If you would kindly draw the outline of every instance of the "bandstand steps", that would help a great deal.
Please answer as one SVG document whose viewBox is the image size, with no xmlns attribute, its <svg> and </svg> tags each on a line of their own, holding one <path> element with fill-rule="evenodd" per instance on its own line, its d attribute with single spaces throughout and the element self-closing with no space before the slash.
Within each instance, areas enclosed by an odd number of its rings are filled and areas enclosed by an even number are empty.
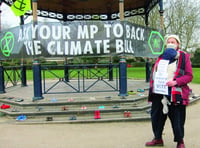
<svg viewBox="0 0 200 148">
<path fill-rule="evenodd" d="M 149 119 L 149 114 L 145 111 L 150 108 L 150 104 L 148 104 L 146 96 L 137 97 L 139 96 L 134 96 L 133 98 L 123 99 L 116 98 L 110 99 L 104 99 L 106 98 L 95 100 L 86 100 L 82 101 L 82 100 L 70 102 L 66 101 L 50 102 L 16 102 L 12 99 L 4 98 L 0 99 L 0 104 L 6 104 L 11 106 L 7 109 L 0 109 L 0 112 L 6 115 L 10 119 L 14 122 L 17 116 L 23 115 L 27 115 L 27 120 L 21 122 L 17 121 L 16 123 L 75 123 L 84 122 L 88 123 L 93 122 L 115 122 L 146 119 Z M 99 119 L 95 119 L 95 111 L 99 111 L 101 118 Z M 131 117 L 124 117 L 125 110 L 131 112 Z M 48 117 L 52 117 L 54 121 L 46 121 Z M 71 116 L 75 116 L 77 120 L 70 120 Z M 63 106 L 67 108 L 67 110 L 63 110 Z M 87 107 L 84 110 L 83 107 Z"/>
<path fill-rule="evenodd" d="M 125 99 L 121 99 L 117 98 L 107 99 L 103 98 L 95 100 L 84 100 L 80 99 L 77 101 L 70 102 L 66 101 L 51 102 L 47 101 L 40 102 L 25 102 L 27 101 L 20 102 L 16 102 L 7 98 L 0 98 L 0 105 L 5 104 L 11 105 L 9 109 L 0 109 L 1 113 L 7 116 L 10 121 L 11 122 L 19 124 L 30 124 L 65 123 L 85 123 L 108 122 L 116 122 L 139 121 L 150 120 L 150 115 L 149 111 L 151 105 L 147 101 L 147 96 L 134 96 Z M 16 121 L 16 118 L 21 115 L 26 115 L 27 119 L 23 121 Z M 100 115 L 100 119 L 95 119 L 95 111 L 99 111 Z M 194 103 L 198 100 L 200 100 L 200 97 L 190 100 L 190 104 Z M 131 115 L 130 117 L 124 116 L 125 111 L 130 111 Z M 76 118 L 76 120 L 71 120 L 72 116 Z M 67 110 L 63 110 L 63 106 L 67 108 Z M 53 120 L 48 120 L 49 117 Z M 87 107 L 84 109 L 81 107 Z M 12 110 L 15 109 L 15 111 Z"/>
<path fill-rule="evenodd" d="M 124 115 L 123 113 L 119 114 L 109 114 L 99 113 L 101 114 L 101 118 L 99 119 L 95 119 L 94 117 L 94 113 L 93 115 L 89 115 L 85 116 L 76 115 L 76 120 L 70 120 L 68 119 L 72 116 L 53 116 L 52 115 L 53 119 L 52 121 L 47 121 L 46 118 L 48 117 L 44 116 L 41 116 L 36 118 L 28 117 L 28 120 L 22 122 L 13 120 L 14 123 L 19 124 L 45 124 L 62 123 L 93 123 L 110 122 L 120 122 L 137 121 L 145 121 L 150 119 L 150 115 L 145 113 L 135 114 L 133 116 L 133 113 L 131 114 L 132 116 L 130 117 L 124 117 Z"/>
</svg>

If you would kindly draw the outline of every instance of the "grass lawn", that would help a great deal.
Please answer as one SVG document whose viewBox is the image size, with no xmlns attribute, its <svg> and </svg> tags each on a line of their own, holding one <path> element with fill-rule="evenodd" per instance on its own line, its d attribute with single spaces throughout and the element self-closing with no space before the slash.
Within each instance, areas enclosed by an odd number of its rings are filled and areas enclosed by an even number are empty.
<svg viewBox="0 0 200 148">
<path fill-rule="evenodd" d="M 145 68 L 143 67 L 137 67 L 135 68 L 126 68 L 128 69 L 127 72 L 127 77 L 131 79 L 145 79 L 146 75 L 145 74 Z M 200 84 L 200 68 L 193 68 L 193 78 L 192 83 Z"/>
<path fill-rule="evenodd" d="M 192 83 L 195 83 L 200 84 L 200 68 L 193 68 L 193 79 Z"/>
<path fill-rule="evenodd" d="M 127 68 L 127 78 L 130 79 L 145 79 L 146 77 L 145 71 L 145 67 L 131 67 Z M 64 74 L 63 70 L 52 70 L 53 74 L 51 72 L 45 72 L 45 77 L 46 79 L 51 78 L 56 78 L 56 76 L 54 75 L 55 73 L 58 77 L 63 77 L 63 72 Z M 193 68 L 193 75 L 194 77 L 192 83 L 200 84 L 200 68 Z M 33 79 L 33 75 L 32 70 L 27 70 L 27 80 L 31 80 Z M 70 72 L 70 75 L 72 75 L 76 77 L 77 77 L 78 70 L 74 70 Z M 100 76 L 102 73 L 106 73 L 107 69 L 105 67 L 104 69 L 100 69 L 100 74 L 99 72 Z M 114 69 L 113 74 L 115 78 L 116 75 L 116 69 Z M 7 76 L 5 76 L 5 81 L 7 78 Z M 97 72 L 95 71 L 94 71 L 93 74 Z M 86 76 L 86 71 L 85 74 Z"/>
<path fill-rule="evenodd" d="M 127 68 L 127 78 L 130 79 L 145 79 L 146 78 L 145 67 L 134 67 L 136 68 L 132 67 L 128 67 L 130 68 Z"/>
</svg>

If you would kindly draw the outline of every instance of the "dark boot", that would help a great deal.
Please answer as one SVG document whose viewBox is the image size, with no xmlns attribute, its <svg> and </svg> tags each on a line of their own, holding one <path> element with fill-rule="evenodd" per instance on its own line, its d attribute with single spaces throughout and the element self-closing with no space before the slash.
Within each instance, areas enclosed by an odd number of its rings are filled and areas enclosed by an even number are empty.
<svg viewBox="0 0 200 148">
<path fill-rule="evenodd" d="M 177 143 L 177 148 L 185 148 L 184 141 L 182 139 L 182 141 Z"/>
<path fill-rule="evenodd" d="M 163 140 L 161 139 L 153 139 L 152 141 L 146 142 L 146 144 L 144 145 L 149 146 L 163 146 L 164 144 Z"/>
</svg>

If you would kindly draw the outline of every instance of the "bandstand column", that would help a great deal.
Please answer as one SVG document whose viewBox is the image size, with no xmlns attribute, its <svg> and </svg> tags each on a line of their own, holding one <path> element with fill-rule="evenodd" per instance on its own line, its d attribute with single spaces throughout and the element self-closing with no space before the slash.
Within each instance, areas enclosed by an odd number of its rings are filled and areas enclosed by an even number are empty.
<svg viewBox="0 0 200 148">
<path fill-rule="evenodd" d="M 126 60 L 125 56 L 121 56 L 120 58 L 119 67 L 119 96 L 128 96 L 127 91 L 127 67 Z M 120 20 L 123 21 L 124 19 L 124 0 L 119 0 L 119 6 Z"/>
<path fill-rule="evenodd" d="M 39 58 L 34 57 L 33 65 L 32 70 L 33 68 L 33 83 L 34 95 L 32 99 L 32 101 L 40 100 L 43 99 L 42 92 L 42 85 L 41 70 L 41 65 L 38 59 Z M 32 0 L 32 4 L 33 16 L 33 25 L 37 24 L 37 0 Z"/>
<path fill-rule="evenodd" d="M 160 8 L 160 12 L 159 10 L 160 14 L 160 22 L 161 22 L 160 26 L 163 36 L 164 34 L 164 19 L 163 15 L 164 11 L 163 6 L 163 0 L 160 0 L 159 4 Z"/>
<path fill-rule="evenodd" d="M 146 77 L 146 82 L 150 82 L 151 69 L 150 66 L 149 59 L 147 56 L 145 65 Z M 150 13 L 146 13 L 145 16 L 145 24 L 147 28 L 149 24 L 148 22 L 149 14 Z"/>
<path fill-rule="evenodd" d="M 21 71 L 21 86 L 23 87 L 27 86 L 26 72 L 26 66 L 24 64 L 24 59 L 22 56 L 21 61 L 20 69 Z M 24 16 L 20 16 L 20 25 L 22 28 L 23 30 L 24 20 Z"/>
</svg>

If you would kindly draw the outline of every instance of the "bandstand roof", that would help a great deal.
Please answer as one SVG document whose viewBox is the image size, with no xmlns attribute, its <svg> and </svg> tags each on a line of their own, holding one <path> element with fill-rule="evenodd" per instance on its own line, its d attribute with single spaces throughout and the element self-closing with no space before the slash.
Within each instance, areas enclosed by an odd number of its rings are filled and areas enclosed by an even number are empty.
<svg viewBox="0 0 200 148">
<path fill-rule="evenodd" d="M 75 20 L 112 20 L 119 19 L 119 4 L 120 2 L 124 2 L 124 16 L 127 17 L 138 15 L 143 15 L 148 14 L 155 5 L 159 3 L 160 0 L 31 0 L 37 2 L 38 16 L 53 18 L 60 20 L 66 21 Z M 3 0 L 1 1 L 9 5 L 13 5 L 11 4 L 17 0 Z"/>
</svg>

